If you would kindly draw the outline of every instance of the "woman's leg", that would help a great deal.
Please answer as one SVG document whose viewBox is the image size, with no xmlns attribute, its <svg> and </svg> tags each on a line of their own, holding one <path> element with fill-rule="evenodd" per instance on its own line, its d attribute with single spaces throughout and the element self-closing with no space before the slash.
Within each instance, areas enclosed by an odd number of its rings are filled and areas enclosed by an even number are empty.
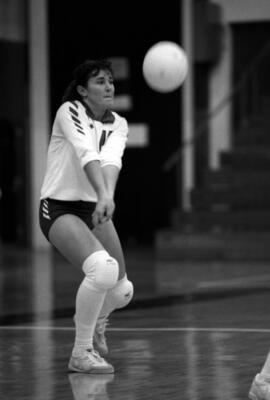
<svg viewBox="0 0 270 400">
<path fill-rule="evenodd" d="M 119 267 L 119 280 L 125 276 L 126 272 L 126 268 L 125 261 L 122 248 L 119 237 L 112 221 L 110 220 L 105 223 L 99 225 L 93 229 L 93 233 L 98 240 L 107 251 L 113 257 L 118 261 Z"/>
<path fill-rule="evenodd" d="M 270 377 L 270 351 L 267 356 L 261 371 L 261 374 L 265 375 L 269 377 Z"/>
<path fill-rule="evenodd" d="M 112 221 L 108 221 L 94 229 L 93 232 L 103 246 L 118 262 L 119 266 L 119 279 L 115 286 L 107 292 L 103 305 L 98 318 L 94 336 L 94 341 L 95 345 L 102 354 L 108 353 L 108 349 L 105 336 L 106 321 L 110 313 L 117 309 L 125 307 L 131 300 L 133 296 L 133 284 L 128 280 L 126 270 L 125 262 L 121 244 L 119 238 Z"/>
<path fill-rule="evenodd" d="M 81 268 L 86 258 L 95 251 L 104 250 L 103 246 L 93 234 L 82 220 L 76 216 L 71 214 L 64 214 L 56 219 L 49 232 L 49 237 L 50 241 L 57 249 L 70 263 L 79 268 Z"/>
<path fill-rule="evenodd" d="M 75 316 L 76 332 L 75 343 L 72 353 L 73 357 L 82 357 L 85 352 L 92 348 L 92 340 L 94 331 L 98 316 L 100 312 L 108 289 L 114 286 L 117 281 L 119 271 L 117 261 L 110 257 L 102 245 L 89 229 L 84 222 L 74 215 L 66 214 L 58 218 L 51 227 L 49 234 L 49 238 L 52 244 L 59 250 L 61 254 L 75 266 L 82 267 L 85 276 L 78 290 L 76 298 L 76 312 Z M 100 370 L 106 370 L 106 365 L 102 364 Z M 85 372 L 94 372 L 92 369 Z M 82 368 L 86 368 L 84 364 Z"/>
</svg>

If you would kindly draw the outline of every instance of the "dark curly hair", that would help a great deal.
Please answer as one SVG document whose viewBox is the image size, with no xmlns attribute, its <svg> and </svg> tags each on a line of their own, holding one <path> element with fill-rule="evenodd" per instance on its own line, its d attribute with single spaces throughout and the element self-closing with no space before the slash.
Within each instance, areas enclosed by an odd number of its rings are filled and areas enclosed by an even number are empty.
<svg viewBox="0 0 270 400">
<path fill-rule="evenodd" d="M 96 60 L 90 60 L 88 59 L 76 67 L 72 74 L 73 78 L 72 82 L 69 85 L 65 90 L 62 99 L 62 103 L 68 101 L 81 100 L 81 96 L 79 94 L 77 90 L 77 86 L 80 85 L 86 87 L 89 78 L 93 77 L 98 75 L 101 70 L 105 70 L 109 72 L 113 75 L 112 65 L 110 61 L 104 59 Z"/>
</svg>

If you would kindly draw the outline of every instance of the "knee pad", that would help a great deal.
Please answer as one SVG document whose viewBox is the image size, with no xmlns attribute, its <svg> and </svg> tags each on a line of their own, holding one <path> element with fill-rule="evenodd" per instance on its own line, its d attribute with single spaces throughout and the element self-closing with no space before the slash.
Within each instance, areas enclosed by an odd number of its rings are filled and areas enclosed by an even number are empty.
<svg viewBox="0 0 270 400">
<path fill-rule="evenodd" d="M 93 252 L 84 262 L 82 269 L 86 276 L 84 283 L 88 286 L 95 289 L 100 290 L 107 290 L 113 288 L 117 282 L 119 271 L 118 262 L 108 254 L 108 252 L 104 250 Z"/>
<path fill-rule="evenodd" d="M 131 300 L 133 296 L 134 292 L 134 288 L 132 282 L 128 280 L 127 276 L 126 276 L 119 281 L 117 283 L 112 289 L 108 291 L 108 293 L 106 297 L 106 301 L 109 301 L 113 307 L 113 308 L 117 309 L 125 307 Z"/>
</svg>

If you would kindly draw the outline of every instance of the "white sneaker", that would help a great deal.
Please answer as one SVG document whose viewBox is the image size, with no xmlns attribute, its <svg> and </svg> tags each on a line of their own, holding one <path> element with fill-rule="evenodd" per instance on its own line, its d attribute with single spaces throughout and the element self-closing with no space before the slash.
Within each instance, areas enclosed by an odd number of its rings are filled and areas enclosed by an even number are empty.
<svg viewBox="0 0 270 400">
<path fill-rule="evenodd" d="M 110 373 L 114 373 L 114 369 L 113 366 L 100 356 L 98 352 L 93 349 L 87 349 L 82 355 L 78 356 L 74 356 L 72 355 L 69 362 L 68 367 L 70 371 L 89 373 L 95 373 L 93 374 L 99 373 L 103 374 Z"/>
<path fill-rule="evenodd" d="M 108 325 L 108 318 L 99 318 L 96 325 L 95 330 L 93 337 L 93 342 L 100 354 L 104 355 L 108 353 L 108 348 L 106 340 L 105 333 L 106 328 Z"/>
<path fill-rule="evenodd" d="M 252 400 L 270 400 L 270 376 L 268 377 L 264 375 L 260 374 L 257 374 L 254 379 L 251 386 L 249 393 L 249 399 Z"/>
</svg>

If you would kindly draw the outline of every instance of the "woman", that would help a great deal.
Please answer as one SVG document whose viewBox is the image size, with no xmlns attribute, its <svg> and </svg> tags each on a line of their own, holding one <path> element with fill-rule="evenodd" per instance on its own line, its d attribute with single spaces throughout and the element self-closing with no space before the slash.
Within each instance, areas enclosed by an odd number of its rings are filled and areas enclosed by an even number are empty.
<svg viewBox="0 0 270 400">
<path fill-rule="evenodd" d="M 115 207 L 114 196 L 117 181 L 122 164 L 122 157 L 127 140 L 128 128 L 126 120 L 111 110 L 114 96 L 114 85 L 111 64 L 105 60 L 87 60 L 76 68 L 73 74 L 74 78 L 64 94 L 63 101 L 56 114 L 49 146 L 46 172 L 41 191 L 40 224 L 42 231 L 51 244 L 72 264 L 82 269 L 85 276 L 77 292 L 74 318 L 76 331 L 74 345 L 69 363 L 69 370 L 90 373 L 114 373 L 114 368 L 98 353 L 106 354 L 108 350 L 104 334 L 108 316 L 114 309 L 123 307 L 129 303 L 133 295 L 133 285 L 127 278 L 124 258 L 120 242 L 112 220 Z"/>
</svg>

